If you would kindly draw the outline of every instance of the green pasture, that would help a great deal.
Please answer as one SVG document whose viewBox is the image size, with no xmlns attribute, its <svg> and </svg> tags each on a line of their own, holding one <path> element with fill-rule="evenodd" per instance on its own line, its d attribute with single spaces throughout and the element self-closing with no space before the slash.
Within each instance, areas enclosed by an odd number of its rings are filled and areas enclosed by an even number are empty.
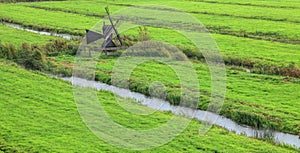
<svg viewBox="0 0 300 153">
<path fill-rule="evenodd" d="M 168 1 L 154 0 L 149 1 L 133 0 L 111 0 L 107 2 L 103 0 L 91 1 L 67 1 L 33 2 L 6 4 L 0 4 L 0 21 L 10 22 L 38 30 L 84 36 L 86 29 L 90 29 L 106 15 L 104 8 L 108 5 L 112 13 L 127 7 L 143 4 L 155 4 L 173 7 L 188 13 L 197 19 L 209 29 L 212 37 L 216 42 L 226 63 L 226 97 L 220 114 L 240 123 L 258 128 L 275 130 L 297 135 L 300 131 L 300 93 L 299 78 L 275 75 L 275 71 L 283 67 L 291 73 L 300 74 L 300 2 L 296 0 L 271 0 L 267 1 L 255 0 L 248 1 L 230 0 L 172 0 Z M 0 62 L 0 108 L 4 108 L 0 113 L 0 152 L 98 152 L 102 151 L 113 152 L 131 152 L 110 145 L 99 139 L 90 132 L 81 119 L 76 109 L 71 84 L 57 79 L 50 78 L 38 72 L 30 72 L 6 62 Z M 204 136 L 198 136 L 198 130 L 201 125 L 198 121 L 193 120 L 186 130 L 171 142 L 163 146 L 145 152 L 192 152 L 196 151 L 203 152 L 295 152 L 300 151 L 284 146 L 278 146 L 269 141 L 258 140 L 237 135 L 215 126 Z M 21 43 L 37 44 L 38 51 L 41 55 L 41 64 L 45 65 L 44 72 L 58 74 L 71 75 L 75 57 L 77 42 L 70 42 L 58 37 L 42 35 L 15 29 L 0 23 L 0 53 L 9 55 L 10 49 L 17 48 L 20 54 L 13 50 L 10 58 L 16 61 L 24 55 L 22 49 L 37 50 L 34 46 L 25 45 Z M 167 42 L 177 47 L 189 56 L 199 80 L 200 88 L 189 88 L 192 95 L 200 90 L 200 98 L 197 109 L 206 110 L 211 100 L 211 80 L 210 71 L 200 53 L 190 41 L 179 33 L 169 29 L 154 27 L 147 27 L 151 40 Z M 166 98 L 171 104 L 178 104 L 182 87 L 176 73 L 166 65 L 152 61 L 136 66 L 129 79 L 118 80 L 130 82 L 129 88 L 134 91 L 149 95 L 148 91 L 153 82 L 158 81 L 165 85 L 168 94 Z M 105 109 L 118 124 L 135 129 L 147 129 L 159 126 L 167 121 L 173 115 L 167 112 L 157 112 L 149 116 L 144 116 L 129 113 L 119 107 L 111 92 L 98 91 L 99 100 Z M 122 74 L 122 72 L 112 72 L 117 59 L 116 55 L 108 57 L 103 55 L 98 59 L 91 59 L 97 62 L 96 69 L 96 80 L 110 84 L 112 74 Z M 137 27 L 120 34 L 124 37 L 136 38 L 140 34 Z M 132 99 L 122 99 L 123 102 L 141 109 L 149 109 L 138 105 Z M 159 10 L 155 15 L 171 10 Z M 250 67 L 252 73 L 244 72 Z M 179 17 L 176 21 L 184 20 Z M 273 71 L 268 74 L 264 71 Z"/>
</svg>

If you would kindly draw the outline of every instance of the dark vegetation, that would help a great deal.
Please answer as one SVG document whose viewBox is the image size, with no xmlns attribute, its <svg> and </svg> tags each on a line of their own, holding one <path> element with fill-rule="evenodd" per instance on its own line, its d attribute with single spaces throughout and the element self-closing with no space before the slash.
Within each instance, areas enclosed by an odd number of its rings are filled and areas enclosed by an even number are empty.
<svg viewBox="0 0 300 153">
<path fill-rule="evenodd" d="M 54 41 L 44 44 L 46 45 L 32 44 L 24 43 L 20 46 L 15 45 L 11 44 L 6 44 L 0 43 L 0 58 L 4 58 L 15 62 L 20 65 L 24 66 L 27 69 L 43 71 L 52 71 L 55 66 L 54 64 L 47 60 L 47 57 L 56 56 L 61 54 L 68 55 L 75 55 L 77 51 L 77 47 L 76 45 L 63 40 L 54 40 Z"/>
<path fill-rule="evenodd" d="M 6 143 L 5 141 L 1 140 L 0 141 L 0 152 L 9 153 L 19 153 L 24 152 L 19 149 Z"/>
</svg>

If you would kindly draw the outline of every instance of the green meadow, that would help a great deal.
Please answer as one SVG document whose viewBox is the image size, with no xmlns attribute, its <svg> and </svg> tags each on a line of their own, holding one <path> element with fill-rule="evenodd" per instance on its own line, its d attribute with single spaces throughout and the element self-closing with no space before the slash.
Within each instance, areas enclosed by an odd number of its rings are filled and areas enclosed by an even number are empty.
<svg viewBox="0 0 300 153">
<path fill-rule="evenodd" d="M 211 36 L 215 41 L 226 65 L 226 96 L 220 114 L 238 123 L 260 129 L 268 129 L 296 135 L 300 135 L 300 85 L 300 2 L 296 0 L 270 0 L 266 1 L 256 0 L 243 1 L 233 0 L 172 0 L 166 1 L 152 0 L 148 1 L 136 0 L 126 0 L 95 1 L 74 0 L 66 1 L 25 2 L 17 3 L 0 3 L 0 21 L 17 24 L 35 30 L 69 34 L 84 37 L 86 29 L 90 29 L 106 15 L 104 8 L 108 6 L 112 14 L 127 7 L 144 7 L 138 5 L 151 4 L 169 6 L 185 12 L 199 20 L 211 32 Z M 0 152 L 137 152 L 116 147 L 96 137 L 86 126 L 79 115 L 74 99 L 73 86 L 69 83 L 55 78 L 51 78 L 47 74 L 71 76 L 75 65 L 76 53 L 81 40 L 68 40 L 58 37 L 43 35 L 13 28 L 0 23 L 0 109 Z M 259 140 L 241 135 L 237 135 L 222 128 L 215 126 L 203 136 L 197 135 L 202 123 L 193 119 L 188 127 L 172 141 L 160 147 L 144 151 L 148 152 L 300 152 L 295 148 L 284 145 L 276 145 L 273 140 Z M 148 40 L 162 41 L 173 45 L 183 52 L 190 60 L 199 80 L 200 88 L 195 88 L 191 84 L 190 94 L 200 93 L 200 98 L 198 102 L 198 109 L 206 111 L 211 101 L 212 84 L 210 71 L 201 52 L 186 38 L 176 31 L 159 27 L 147 26 Z M 129 82 L 129 89 L 149 96 L 149 89 L 153 82 L 161 82 L 165 87 L 167 94 L 166 98 L 171 104 L 178 105 L 180 100 L 180 94 L 183 87 L 176 73 L 167 65 L 153 61 L 139 64 L 132 72 L 130 78 L 119 78 L 121 82 Z M 163 112 L 157 111 L 149 116 L 133 114 L 125 110 L 119 105 L 112 93 L 105 91 L 97 91 L 100 103 L 114 121 L 125 127 L 142 130 L 157 127 L 168 121 L 174 115 L 169 112 Z M 124 51 L 120 50 L 116 53 L 108 56 L 103 54 L 97 59 L 87 57 L 87 61 L 94 62 L 96 67 L 95 76 L 96 81 L 112 84 L 112 74 L 123 74 L 114 69 L 119 57 Z M 138 44 L 141 33 L 137 27 L 120 34 L 126 44 Z M 121 102 L 142 110 L 152 110 L 141 105 L 133 99 L 126 99 L 120 98 Z M 88 91 L 93 89 L 83 88 Z M 171 10 L 159 10 L 165 12 Z"/>
</svg>

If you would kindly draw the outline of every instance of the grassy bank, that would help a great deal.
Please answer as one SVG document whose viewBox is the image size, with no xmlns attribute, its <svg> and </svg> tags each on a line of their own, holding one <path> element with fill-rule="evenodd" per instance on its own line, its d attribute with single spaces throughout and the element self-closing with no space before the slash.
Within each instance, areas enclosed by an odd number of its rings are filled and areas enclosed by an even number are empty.
<svg viewBox="0 0 300 153">
<path fill-rule="evenodd" d="M 77 35 L 83 35 L 85 30 L 85 29 L 89 28 L 96 23 L 99 19 L 92 17 L 88 17 L 81 15 L 73 14 L 58 12 L 50 12 L 45 10 L 30 8 L 23 7 L 18 4 L 8 4 L 6 5 L 2 5 L 0 10 L 1 14 L 0 19 L 4 21 L 20 24 L 26 27 L 29 27 L 38 30 L 49 31 L 53 31 L 59 33 L 67 33 Z M 22 14 L 19 13 L 19 10 L 22 10 Z M 39 16 L 32 16 L 33 13 Z"/>
<path fill-rule="evenodd" d="M 20 45 L 23 43 L 38 44 L 36 43 L 43 44 L 48 43 L 55 40 L 63 40 L 63 39 L 59 37 L 55 37 L 38 34 L 33 33 L 20 30 L 4 25 L 0 23 L 0 43 L 5 44 L 7 43 L 16 45 Z"/>
</svg>

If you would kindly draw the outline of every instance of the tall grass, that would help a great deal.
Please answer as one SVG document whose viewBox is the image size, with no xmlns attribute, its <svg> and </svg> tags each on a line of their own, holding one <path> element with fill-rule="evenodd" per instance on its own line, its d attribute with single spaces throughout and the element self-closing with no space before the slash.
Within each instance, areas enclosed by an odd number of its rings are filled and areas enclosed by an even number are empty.
<svg viewBox="0 0 300 153">
<path fill-rule="evenodd" d="M 7 43 L 6 44 L 0 43 L 0 58 L 4 58 L 10 60 L 11 60 L 23 66 L 28 69 L 43 71 L 47 71 L 53 68 L 53 64 L 47 60 L 46 56 L 55 56 L 61 54 L 69 55 L 73 55 L 77 52 L 77 48 L 78 47 L 73 44 L 63 40 L 54 40 L 54 41 L 47 43 L 43 45 L 33 44 L 24 43 L 20 46 Z"/>
</svg>

